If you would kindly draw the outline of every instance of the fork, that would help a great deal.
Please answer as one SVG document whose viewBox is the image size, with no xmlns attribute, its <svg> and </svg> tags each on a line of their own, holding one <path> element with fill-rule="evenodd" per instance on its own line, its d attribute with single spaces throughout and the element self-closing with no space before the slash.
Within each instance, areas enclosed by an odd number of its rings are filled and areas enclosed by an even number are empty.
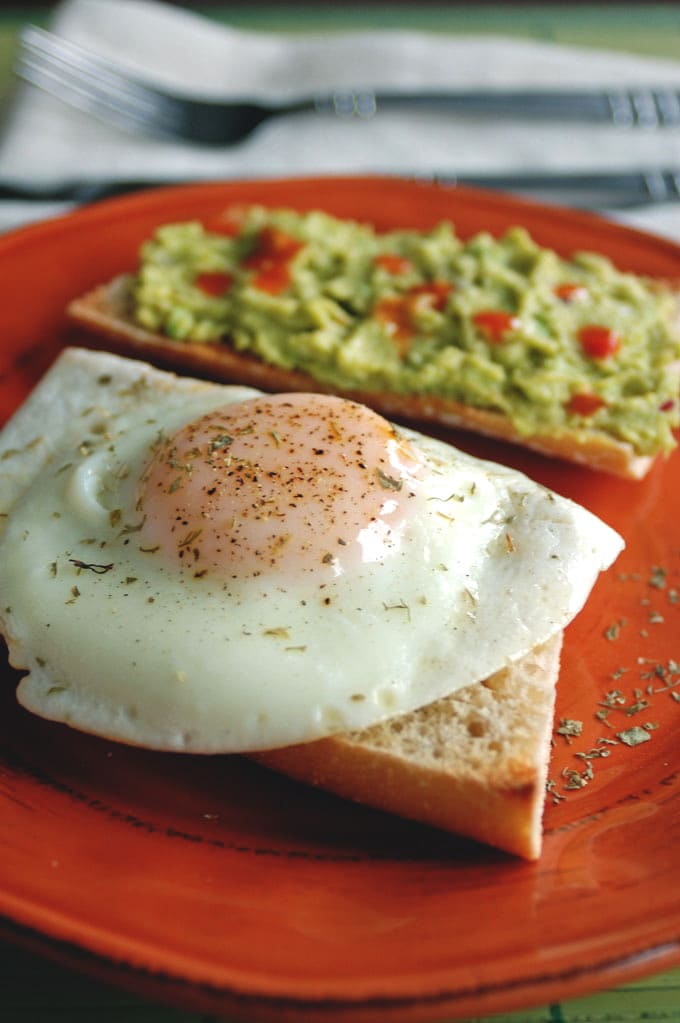
<svg viewBox="0 0 680 1023">
<path fill-rule="evenodd" d="M 22 30 L 15 74 L 69 104 L 128 131 L 207 145 L 232 145 L 244 139 L 261 124 L 272 117 L 308 112 L 344 118 L 369 119 L 390 108 L 406 107 L 438 110 L 448 114 L 511 117 L 533 120 L 554 120 L 608 123 L 628 127 L 680 127 L 680 90 L 670 88 L 582 91 L 576 90 L 543 92 L 524 90 L 394 92 L 368 89 L 342 89 L 289 102 L 219 101 L 172 93 L 141 79 L 117 64 L 85 48 L 32 25 Z"/>
</svg>

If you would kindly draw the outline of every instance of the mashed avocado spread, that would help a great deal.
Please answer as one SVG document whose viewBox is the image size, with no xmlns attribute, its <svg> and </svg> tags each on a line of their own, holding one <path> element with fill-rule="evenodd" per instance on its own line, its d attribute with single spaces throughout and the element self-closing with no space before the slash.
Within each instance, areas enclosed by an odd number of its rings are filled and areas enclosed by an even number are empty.
<svg viewBox="0 0 680 1023">
<path fill-rule="evenodd" d="M 672 366 L 680 357 L 675 296 L 615 267 L 604 256 L 582 252 L 566 260 L 535 243 L 524 229 L 514 227 L 499 239 L 483 232 L 463 242 L 447 221 L 424 233 L 407 229 L 378 234 L 371 227 L 318 212 L 304 213 L 255 207 L 209 224 L 190 222 L 162 226 L 144 246 L 134 287 L 135 321 L 147 328 L 186 343 L 227 343 L 279 367 L 300 370 L 338 389 L 435 395 L 507 414 L 522 435 L 551 434 L 566 428 L 586 426 L 628 442 L 642 455 L 672 448 L 678 418 L 678 380 Z"/>
</svg>

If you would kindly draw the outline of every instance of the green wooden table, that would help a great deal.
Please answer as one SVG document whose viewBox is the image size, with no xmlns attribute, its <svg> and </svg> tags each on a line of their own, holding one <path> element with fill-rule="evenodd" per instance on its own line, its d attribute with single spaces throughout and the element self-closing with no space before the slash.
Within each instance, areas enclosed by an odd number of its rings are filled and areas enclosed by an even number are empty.
<svg viewBox="0 0 680 1023">
<path fill-rule="evenodd" d="M 397 27 L 468 34 L 502 34 L 575 45 L 617 50 L 680 60 L 680 4 L 506 4 L 476 6 L 435 4 L 289 5 L 264 4 L 253 1 L 246 6 L 213 5 L 205 10 L 209 17 L 240 27 L 282 32 L 323 30 L 336 31 L 350 28 Z M 75 974 L 15 947 L 0 945 L 0 1023 L 209 1023 L 211 1017 L 155 1004 Z M 680 1023 L 680 968 L 640 980 L 611 991 L 469 1023 L 661 1023 Z M 49 17 L 49 7 L 20 7 L 0 8 L 0 96 L 8 91 L 18 29 L 29 19 L 43 25 Z"/>
</svg>

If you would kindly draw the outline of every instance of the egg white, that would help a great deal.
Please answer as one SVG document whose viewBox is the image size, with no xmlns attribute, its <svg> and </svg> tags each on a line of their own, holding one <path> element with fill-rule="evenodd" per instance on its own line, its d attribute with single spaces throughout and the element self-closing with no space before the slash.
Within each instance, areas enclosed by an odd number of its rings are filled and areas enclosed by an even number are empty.
<svg viewBox="0 0 680 1023">
<path fill-rule="evenodd" d="M 427 457 L 429 472 L 415 486 L 408 521 L 397 544 L 385 552 L 367 522 L 366 550 L 375 542 L 376 555 L 353 570 L 336 573 L 328 565 L 315 577 L 197 578 L 140 547 L 136 486 L 160 431 L 167 435 L 209 410 L 256 396 L 255 391 L 188 380 L 109 354 L 67 349 L 0 436 L 0 582 L 2 627 L 14 666 L 29 671 L 18 686 L 18 700 L 33 713 L 109 738 L 153 748 L 197 752 L 246 752 L 305 742 L 403 714 L 492 674 L 561 630 L 582 607 L 597 576 L 622 550 L 621 537 L 589 512 L 511 470 L 480 461 L 408 429 L 401 431 Z"/>
</svg>

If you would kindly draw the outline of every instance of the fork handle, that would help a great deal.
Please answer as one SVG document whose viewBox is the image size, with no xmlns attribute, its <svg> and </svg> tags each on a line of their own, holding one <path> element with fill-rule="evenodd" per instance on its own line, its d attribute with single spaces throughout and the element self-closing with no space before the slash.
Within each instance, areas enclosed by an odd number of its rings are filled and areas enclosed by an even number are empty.
<svg viewBox="0 0 680 1023">
<path fill-rule="evenodd" d="M 406 106 L 427 109 L 436 109 L 464 115 L 514 117 L 519 119 L 572 121 L 613 124 L 622 127 L 680 127 L 680 91 L 673 89 L 639 88 L 637 89 L 586 91 L 489 90 L 479 91 L 406 93 L 367 89 L 341 90 L 314 98 L 313 105 L 316 112 L 344 117 L 372 118 L 382 110 Z"/>
</svg>

